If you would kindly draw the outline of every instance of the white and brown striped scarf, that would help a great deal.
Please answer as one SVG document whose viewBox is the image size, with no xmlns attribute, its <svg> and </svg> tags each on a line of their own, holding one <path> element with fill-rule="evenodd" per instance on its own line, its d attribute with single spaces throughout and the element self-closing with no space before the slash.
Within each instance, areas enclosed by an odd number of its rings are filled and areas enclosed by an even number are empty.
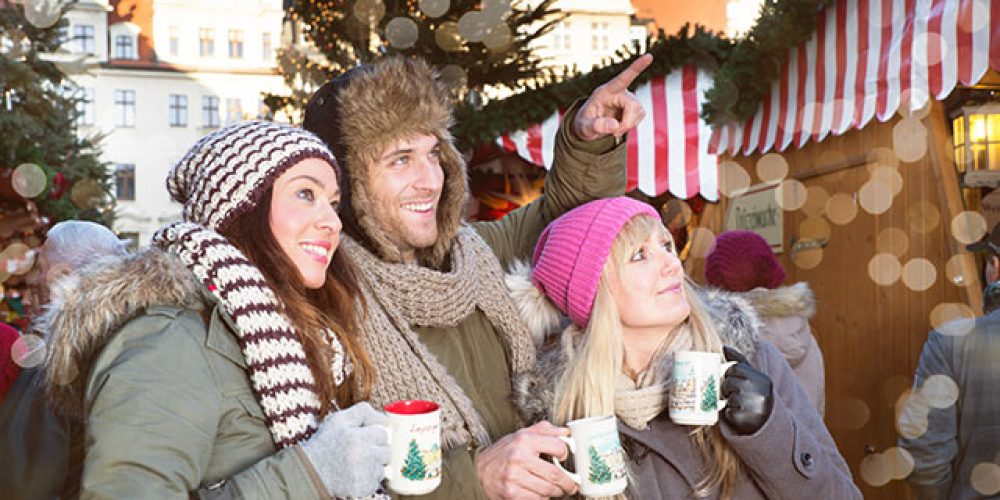
<svg viewBox="0 0 1000 500">
<path fill-rule="evenodd" d="M 306 439 L 315 432 L 321 406 L 312 372 L 307 363 L 305 352 L 295 329 L 282 311 L 282 305 L 258 268 L 220 234 L 203 226 L 188 222 L 179 222 L 161 228 L 153 237 L 153 244 L 177 256 L 219 301 L 236 326 L 236 336 L 246 359 L 253 389 L 264 412 L 273 438 L 278 448 L 284 448 Z M 333 372 L 338 386 L 350 371 L 350 364 L 338 339 L 332 332 L 327 332 L 329 341 L 334 351 Z"/>
</svg>

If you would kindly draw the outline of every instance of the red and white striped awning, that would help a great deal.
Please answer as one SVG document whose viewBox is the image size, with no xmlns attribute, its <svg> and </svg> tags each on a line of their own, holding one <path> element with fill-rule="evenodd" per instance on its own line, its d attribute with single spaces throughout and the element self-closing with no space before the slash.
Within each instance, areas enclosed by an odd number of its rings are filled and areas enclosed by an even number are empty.
<svg viewBox="0 0 1000 500">
<path fill-rule="evenodd" d="M 853 128 L 861 129 L 874 117 L 884 123 L 897 111 L 921 109 L 931 97 L 939 101 L 948 96 L 958 81 L 965 85 L 975 85 L 990 67 L 1000 71 L 1000 0 L 838 0 L 819 15 L 817 30 L 810 40 L 790 50 L 788 60 L 752 119 L 720 127 L 713 134 L 710 152 L 750 155 L 754 152 L 782 151 L 791 145 L 802 147 L 810 138 L 821 142 L 828 134 L 839 135 Z"/>
<path fill-rule="evenodd" d="M 692 64 L 673 71 L 669 75 L 657 77 L 636 89 L 635 94 L 647 111 L 647 115 L 639 126 L 628 134 L 628 189 L 638 189 L 647 195 L 656 196 L 667 191 L 682 199 L 688 199 L 700 193 L 707 200 L 714 201 L 718 199 L 718 159 L 707 151 L 712 130 L 699 116 L 704 94 L 712 86 L 712 76 Z M 555 134 L 562 114 L 558 111 L 540 124 L 535 124 L 524 131 L 510 132 L 497 139 L 498 144 L 529 162 L 550 169 L 552 164 Z"/>
</svg>

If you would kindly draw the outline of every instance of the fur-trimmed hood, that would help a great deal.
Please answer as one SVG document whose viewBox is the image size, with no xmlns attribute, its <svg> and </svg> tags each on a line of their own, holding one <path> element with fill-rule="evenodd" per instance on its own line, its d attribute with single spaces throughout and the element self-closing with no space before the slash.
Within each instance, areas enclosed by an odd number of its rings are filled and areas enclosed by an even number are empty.
<svg viewBox="0 0 1000 500">
<path fill-rule="evenodd" d="M 52 291 L 51 301 L 43 315 L 38 318 L 36 327 L 45 337 L 48 347 L 46 375 L 49 396 L 59 410 L 70 415 L 82 415 L 82 397 L 87 376 L 93 362 L 111 336 L 125 323 L 143 313 L 146 308 L 155 305 L 180 307 L 198 310 L 203 309 L 210 299 L 202 286 L 178 258 L 159 249 L 150 248 L 124 257 L 107 257 L 94 261 L 56 284 Z"/>
<path fill-rule="evenodd" d="M 383 224 L 374 217 L 367 181 L 367 166 L 396 141 L 418 134 L 434 135 L 439 141 L 441 165 L 444 173 L 444 184 L 437 212 L 438 238 L 434 246 L 416 251 L 420 264 L 437 269 L 444 267 L 456 233 L 461 223 L 468 192 L 465 162 L 455 147 L 449 129 L 453 122 L 451 99 L 438 74 L 423 59 L 394 56 L 350 70 L 321 87 L 307 105 L 304 127 L 320 136 L 332 149 L 344 171 L 345 178 L 341 183 L 342 196 L 341 213 L 345 231 L 371 251 L 388 262 L 398 263 L 403 259 Z"/>
<path fill-rule="evenodd" d="M 813 317 L 816 311 L 815 300 L 812 291 L 807 282 L 800 282 L 793 285 L 779 287 L 774 289 L 758 288 L 739 294 L 750 302 L 761 317 L 786 316 L 800 316 L 808 319 Z"/>
<path fill-rule="evenodd" d="M 559 345 L 559 326 L 566 324 L 558 310 L 531 282 L 529 265 L 519 261 L 512 266 L 506 277 L 507 284 L 512 296 L 540 351 L 534 370 L 513 379 L 513 394 L 515 406 L 524 422 L 530 423 L 549 418 L 548 412 L 553 398 L 554 385 L 566 368 L 566 355 Z M 724 344 L 735 348 L 751 359 L 756 353 L 756 345 L 763 325 L 752 305 L 738 294 L 723 291 L 692 286 L 712 315 Z M 570 323 L 566 328 L 579 328 Z"/>
</svg>

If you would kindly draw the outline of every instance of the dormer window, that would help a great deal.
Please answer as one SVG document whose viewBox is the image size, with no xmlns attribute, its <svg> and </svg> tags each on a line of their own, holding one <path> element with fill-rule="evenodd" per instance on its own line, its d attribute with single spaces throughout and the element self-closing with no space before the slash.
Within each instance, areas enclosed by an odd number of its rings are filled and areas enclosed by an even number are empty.
<svg viewBox="0 0 1000 500">
<path fill-rule="evenodd" d="M 112 59 L 136 60 L 139 59 L 138 48 L 138 37 L 140 30 L 138 26 L 130 22 L 123 22 L 112 25 L 109 30 L 111 35 L 112 49 Z"/>
</svg>

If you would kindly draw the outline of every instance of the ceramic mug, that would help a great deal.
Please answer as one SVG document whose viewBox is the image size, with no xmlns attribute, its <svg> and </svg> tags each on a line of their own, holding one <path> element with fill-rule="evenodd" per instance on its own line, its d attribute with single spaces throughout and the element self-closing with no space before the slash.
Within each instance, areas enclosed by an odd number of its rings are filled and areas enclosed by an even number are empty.
<svg viewBox="0 0 1000 500">
<path fill-rule="evenodd" d="M 439 404 L 433 402 L 420 400 L 402 400 L 388 404 L 384 407 L 389 419 L 388 431 L 391 454 L 390 462 L 385 469 L 386 483 L 394 493 L 409 495 L 421 495 L 431 492 L 441 484 L 442 452 L 440 445 L 441 425 Z"/>
<path fill-rule="evenodd" d="M 725 373 L 735 362 L 722 363 L 721 355 L 713 352 L 689 351 L 678 351 L 675 355 L 672 373 L 672 384 L 669 397 L 669 415 L 672 421 L 678 424 L 700 426 L 717 424 L 718 414 L 726 405 L 726 400 L 720 398 L 721 382 Z"/>
<path fill-rule="evenodd" d="M 608 415 L 574 420 L 565 424 L 571 430 L 571 436 L 558 436 L 567 444 L 572 455 L 576 473 L 570 472 L 563 468 L 555 457 L 551 460 L 578 485 L 580 494 L 587 496 L 612 496 L 623 492 L 627 485 L 625 470 L 624 454 L 620 442 L 615 415 Z"/>
</svg>

